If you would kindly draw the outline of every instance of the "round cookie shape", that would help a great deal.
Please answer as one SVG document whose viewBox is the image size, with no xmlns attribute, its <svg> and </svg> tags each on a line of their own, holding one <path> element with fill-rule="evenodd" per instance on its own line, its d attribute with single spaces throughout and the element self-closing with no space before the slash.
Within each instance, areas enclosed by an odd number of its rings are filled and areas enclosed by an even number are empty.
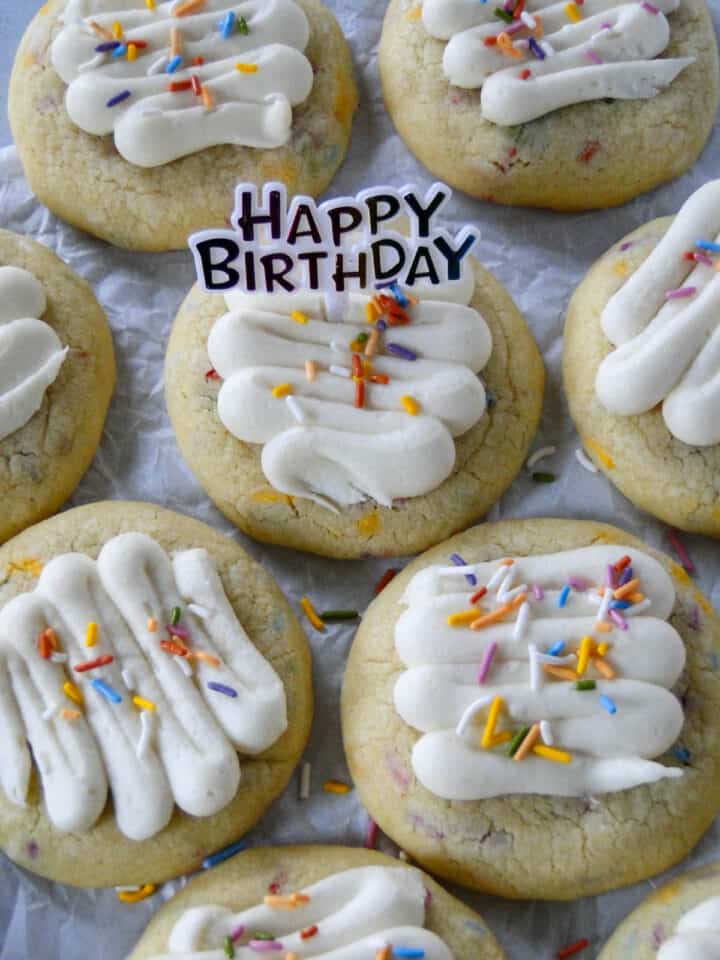
<svg viewBox="0 0 720 960">
<path fill-rule="evenodd" d="M 43 571 L 54 557 L 84 568 L 99 557 L 103 587 L 109 591 L 102 551 L 109 545 L 114 550 L 115 587 L 111 591 L 113 604 L 122 604 L 122 616 L 130 626 L 133 599 L 123 585 L 132 574 L 123 560 L 123 535 L 132 535 L 171 557 L 180 598 L 198 594 L 189 592 L 188 568 L 183 575 L 177 563 L 206 564 L 212 572 L 209 580 L 201 573 L 201 583 L 215 579 L 228 604 L 226 622 L 236 616 L 255 650 L 248 651 L 257 662 L 258 654 L 281 681 L 288 717 L 279 736 L 274 730 L 272 746 L 259 752 L 250 748 L 241 751 L 239 784 L 233 798 L 213 815 L 188 815 L 171 803 L 167 808 L 167 825 L 146 831 L 146 839 L 130 839 L 126 830 L 120 831 L 120 808 L 115 809 L 108 791 L 108 801 L 93 824 L 85 830 L 65 832 L 53 825 L 36 770 L 33 769 L 25 807 L 10 801 L 0 788 L 0 846 L 10 858 L 28 870 L 59 882 L 86 887 L 159 883 L 195 869 L 208 854 L 227 847 L 255 824 L 285 787 L 307 741 L 312 718 L 311 663 L 305 637 L 273 579 L 233 542 L 204 524 L 148 503 L 104 502 L 74 509 L 34 527 L 0 548 L 0 570 L 4 571 L 0 588 L 0 610 L 21 594 L 27 594 L 43 583 Z M 195 658 L 197 683 L 193 685 L 208 706 L 201 707 L 195 723 L 181 700 L 171 700 L 176 716 L 185 718 L 173 723 L 188 723 L 198 737 L 207 730 L 207 754 L 217 764 L 219 736 L 230 752 L 228 763 L 235 765 L 236 740 L 230 733 L 234 706 L 245 701 L 233 699 L 227 682 L 201 692 L 219 662 L 205 651 Z M 224 598 L 205 607 L 189 605 L 177 628 L 147 621 L 148 639 L 183 647 L 192 607 L 197 617 L 214 616 L 226 603 Z M 111 630 L 109 641 L 115 653 L 123 651 L 120 664 L 112 664 L 111 670 L 122 668 L 122 682 L 105 674 L 111 692 L 121 693 L 125 699 L 138 696 L 144 682 L 133 677 L 126 649 L 120 645 L 122 629 Z M 55 731 L 61 736 L 84 737 L 84 722 L 73 715 L 83 709 L 73 701 L 73 690 L 58 680 L 58 702 L 49 723 L 83 723 L 83 729 Z M 220 786 L 214 785 L 206 796 L 194 791 L 193 783 L 201 783 L 198 775 L 184 781 L 176 766 L 174 773 L 167 768 L 175 796 L 178 783 L 200 806 L 212 801 Z M 80 673 L 65 667 L 66 679 L 80 689 L 81 699 L 98 696 L 98 703 L 111 698 L 96 687 L 91 690 L 93 671 Z M 183 659 L 168 647 L 168 666 L 163 662 L 157 675 L 164 691 L 189 682 L 177 663 L 179 680 L 169 678 L 167 671 L 176 665 L 170 661 Z M 73 649 L 69 662 L 97 659 L 92 656 L 103 648 L 103 622 L 111 615 L 101 610 L 93 650 Z M 64 627 L 57 630 L 61 645 L 64 634 L 69 644 L 67 624 L 77 617 L 68 604 L 78 602 L 66 596 L 61 615 Z M 211 625 L 209 635 L 222 652 L 222 637 L 237 637 L 232 628 Z M 82 749 L 77 776 L 84 776 L 91 766 L 92 750 Z M 162 738 L 178 734 L 158 734 L 154 719 L 150 728 L 151 745 L 164 750 Z M 134 705 L 141 713 L 153 713 L 153 702 L 142 696 Z M 167 578 L 161 567 L 154 568 L 155 589 L 162 591 Z M 145 796 L 148 805 L 163 794 L 149 782 Z M 133 794 L 123 789 L 124 809 L 133 809 Z M 145 723 L 137 743 L 137 756 L 142 762 Z M 71 810 L 70 793 L 66 805 L 55 810 Z M 239 639 L 232 639 L 233 649 L 241 650 Z M 134 565 L 152 569 L 143 559 Z M 217 721 L 212 721 L 206 710 L 212 708 Z M 119 735 L 109 724 L 107 736 Z M 56 566 L 49 584 L 58 580 Z M 217 705 L 209 703 L 210 696 L 219 698 Z M 186 747 L 179 741 L 178 757 Z M 139 638 L 137 623 L 130 629 Z M 177 622 L 174 611 L 169 623 Z"/>
<path fill-rule="evenodd" d="M 569 304 L 564 333 L 563 379 L 571 415 L 586 449 L 596 465 L 620 491 L 638 507 L 670 525 L 694 533 L 720 537 L 720 510 L 718 506 L 720 466 L 720 444 L 690 447 L 671 433 L 664 418 L 662 402 L 647 412 L 628 416 L 608 411 L 598 397 L 596 387 L 597 371 L 614 349 L 602 329 L 601 317 L 609 301 L 635 273 L 666 234 L 675 218 L 667 217 L 649 222 L 619 241 L 595 263 L 576 290 Z M 633 391 L 633 377 L 625 379 Z"/>
<path fill-rule="evenodd" d="M 541 413 L 545 369 L 532 336 L 506 290 L 486 271 L 473 260 L 475 288 L 469 305 L 484 318 L 492 338 L 492 352 L 481 376 L 491 400 L 484 416 L 462 435 L 455 438 L 456 460 L 451 474 L 430 493 L 396 501 L 386 508 L 369 499 L 334 512 L 312 501 L 278 493 L 270 487 L 261 467 L 261 445 L 242 442 L 230 434 L 219 418 L 217 401 L 220 383 L 210 365 L 207 340 L 215 323 L 226 311 L 224 299 L 193 288 L 179 312 L 170 337 L 165 366 L 166 401 L 181 451 L 206 491 L 224 514 L 246 533 L 260 540 L 337 558 L 395 555 L 417 552 L 481 518 L 506 489 L 522 465 Z"/>
<path fill-rule="evenodd" d="M 112 339 L 108 323 L 90 288 L 66 265 L 42 244 L 0 229 L 0 268 L 11 268 L 14 276 L 39 283 L 37 294 L 15 283 L 19 298 L 10 311 L 28 337 L 27 345 L 38 361 L 41 351 L 52 369 L 50 383 L 42 393 L 36 393 L 25 412 L 36 411 L 28 418 L 13 419 L 12 431 L 0 441 L 0 497 L 4 506 L 0 518 L 0 543 L 58 510 L 77 486 L 90 463 L 100 441 L 115 382 L 115 366 Z M 0 336 L 6 336 L 12 325 L 0 320 Z M 6 373 L 14 378 L 20 368 L 19 361 Z M 34 378 L 27 376 L 25 388 L 43 372 L 36 369 Z M 5 322 L 10 305 L 6 302 L 2 309 Z M 45 304 L 38 297 L 41 286 Z"/>
<path fill-rule="evenodd" d="M 720 678 L 706 663 L 720 641 L 720 626 L 710 606 L 680 568 L 620 530 L 599 523 L 545 519 L 482 524 L 425 553 L 392 582 L 366 612 L 351 651 L 342 692 L 343 739 L 350 770 L 362 802 L 383 830 L 424 868 L 444 878 L 489 893 L 512 898 L 575 899 L 631 884 L 666 869 L 685 856 L 714 818 L 720 801 L 717 759 L 720 752 L 720 724 L 706 706 L 720 696 Z M 399 715 L 401 680 L 409 660 L 404 646 L 402 663 L 396 644 L 396 624 L 408 608 L 401 602 L 413 578 L 433 564 L 451 568 L 455 554 L 469 564 L 558 553 L 597 545 L 619 545 L 642 552 L 654 567 L 658 584 L 672 582 L 677 598 L 662 631 L 687 648 L 686 666 L 675 657 L 673 694 L 685 705 L 679 738 L 686 764 L 680 777 L 678 759 L 670 752 L 650 766 L 645 784 L 612 792 L 579 789 L 573 782 L 578 758 L 567 765 L 540 758 L 527 759 L 541 793 L 526 792 L 522 763 L 514 764 L 505 755 L 509 742 L 492 753 L 468 748 L 464 762 L 449 761 L 462 788 L 466 770 L 472 789 L 477 789 L 477 762 L 495 764 L 481 785 L 487 799 L 444 799 L 421 784 L 413 754 L 419 743 L 432 741 L 433 734 L 422 736 Z M 432 711 L 455 710 L 456 701 L 443 693 L 443 673 L 470 672 L 466 655 L 453 659 L 451 642 L 483 643 L 483 633 L 465 633 L 459 626 L 457 636 L 436 636 L 433 648 L 445 666 L 426 676 L 426 682 L 437 682 L 436 692 L 421 701 Z M 562 638 L 562 620 L 547 620 L 560 603 L 554 571 L 552 592 L 539 590 L 531 601 L 527 644 L 536 641 L 538 653 L 546 649 L 542 624 L 559 626 L 548 645 Z M 596 687 L 570 696 L 617 699 L 617 715 L 597 711 L 599 727 L 614 720 L 635 698 L 613 693 L 612 683 L 636 683 L 624 679 L 597 681 Z M 501 697 L 517 696 L 504 683 L 532 684 L 532 678 L 506 679 L 512 663 L 498 665 Z M 573 715 L 553 709 L 549 736 L 558 721 L 560 733 L 554 747 L 564 753 L 562 737 L 570 728 L 561 719 Z M 679 707 L 676 701 L 669 727 L 666 716 L 654 729 L 672 742 Z M 582 632 L 593 633 L 594 614 L 564 638 L 575 646 Z M 481 656 L 477 657 L 471 688 L 483 697 Z M 483 789 L 496 777 L 509 785 L 506 793 Z M 628 771 L 610 764 L 601 775 L 625 776 Z M 528 694 L 527 726 L 539 719 Z M 579 767 L 596 775 L 605 762 Z M 546 605 L 535 620 L 532 611 L 533 601 Z M 553 679 L 541 690 L 558 691 L 561 684 Z M 654 664 L 639 653 L 629 661 Z M 448 724 L 438 721 L 436 728 L 442 737 Z M 675 699 L 665 690 L 656 691 L 666 701 Z M 575 710 L 585 711 L 585 701 L 576 701 Z M 582 600 L 567 600 L 575 611 Z M 653 681 L 667 686 L 672 677 Z M 451 612 L 438 605 L 438 616 Z"/>
<path fill-rule="evenodd" d="M 451 86 L 442 68 L 446 42 L 430 36 L 422 22 L 422 5 L 415 0 L 391 0 L 386 13 L 379 53 L 379 65 L 386 106 L 402 139 L 418 158 L 436 177 L 469 194 L 492 202 L 569 211 L 605 208 L 621 204 L 641 193 L 680 175 L 694 163 L 709 135 L 718 105 L 718 56 L 715 36 L 705 0 L 681 0 L 679 8 L 669 15 L 670 41 L 662 57 L 696 59 L 656 96 L 645 100 L 601 100 L 568 106 L 516 126 L 501 126 L 481 117 L 481 90 Z M 508 60 L 508 66 L 518 63 L 518 72 L 538 61 Z M 682 135 L 677 137 L 677 116 L 684 117 Z M 471 3 L 465 16 L 473 17 Z"/>
<path fill-rule="evenodd" d="M 667 958 L 663 953 L 663 945 L 672 938 L 683 918 L 708 900 L 720 897 L 720 864 L 716 861 L 678 876 L 655 891 L 634 910 L 620 925 L 600 953 L 598 960 L 622 960 L 630 956 L 639 960 L 680 960 L 681 956 L 686 960 L 705 960 L 699 944 L 693 952 L 693 941 L 683 943 L 687 953 L 671 953 Z M 720 938 L 720 923 L 715 923 L 715 937 Z M 664 949 L 667 955 L 669 946 Z"/>
<path fill-rule="evenodd" d="M 66 0 L 52 0 L 39 11 L 21 42 L 10 83 L 9 110 L 14 137 L 29 184 L 39 199 L 64 220 L 115 245 L 136 250 L 159 251 L 183 249 L 190 233 L 215 226 L 224 226 L 238 182 L 282 181 L 291 193 L 318 195 L 326 188 L 344 158 L 358 101 L 349 51 L 335 18 L 319 0 L 297 0 L 297 7 L 307 17 L 310 33 L 304 52 L 313 72 L 310 96 L 293 109 L 291 135 L 286 145 L 266 148 L 223 144 L 203 148 L 200 142 L 195 153 L 149 167 L 128 162 L 115 145 L 112 134 L 96 135 L 74 125 L 65 106 L 66 86 L 50 61 L 52 45 L 59 32 Z M 167 132 L 157 137 L 161 148 L 193 141 L 199 136 L 197 125 L 178 137 L 170 114 Z M 129 154 L 144 163 L 158 160 L 142 146 L 145 117 L 139 114 L 140 133 L 131 130 Z M 283 100 L 275 99 L 268 106 L 270 127 L 284 124 Z M 237 58 L 247 72 L 238 74 L 254 84 L 259 73 Z M 279 46 L 267 46 L 267 57 L 280 56 Z M 74 99 L 80 99 L 79 115 L 86 116 L 82 90 Z M 258 4 L 244 4 L 249 21 Z M 224 127 L 217 126 L 209 134 L 222 139 Z M 185 72 L 177 82 L 168 74 L 168 83 L 189 82 Z M 176 17 L 178 28 L 183 28 L 186 16 Z M 240 19 L 230 25 L 238 37 Z M 50 145 L 55 159 L 46 162 Z M 126 204 L 128 194 L 134 198 L 130 210 Z M 171 96 L 188 97 L 186 89 Z M 161 105 L 172 110 L 172 100 Z M 135 6 L 145 11 L 144 2 Z"/>
<path fill-rule="evenodd" d="M 289 846 L 254 849 L 243 853 L 210 872 L 191 881 L 184 890 L 165 904 L 157 913 L 128 960 L 143 960 L 172 955 L 168 950 L 168 942 L 173 929 L 187 910 L 213 905 L 237 912 L 261 904 L 268 893 L 287 897 L 336 874 L 366 868 L 401 870 L 420 880 L 426 891 L 425 929 L 441 939 L 455 960 L 503 960 L 504 954 L 491 933 L 478 914 L 453 897 L 428 876 L 378 852 L 352 848 L 325 846 Z M 305 956 L 314 956 L 311 950 Z"/>
</svg>

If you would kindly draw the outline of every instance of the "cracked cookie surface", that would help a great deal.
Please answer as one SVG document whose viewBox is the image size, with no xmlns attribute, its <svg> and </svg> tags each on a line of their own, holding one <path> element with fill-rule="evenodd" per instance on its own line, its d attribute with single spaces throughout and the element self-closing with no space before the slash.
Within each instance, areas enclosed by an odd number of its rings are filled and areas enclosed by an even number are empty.
<svg viewBox="0 0 720 960">
<path fill-rule="evenodd" d="M 576 899 L 634 883 L 670 867 L 687 854 L 713 820 L 720 805 L 720 670 L 720 624 L 710 606 L 680 567 L 619 529 L 593 522 L 541 519 L 480 525 L 427 552 L 392 581 L 366 613 L 351 650 L 342 691 L 343 740 L 350 769 L 362 802 L 383 830 L 428 871 L 468 887 L 511 898 Z M 404 668 L 395 650 L 394 627 L 404 607 L 399 603 L 412 576 L 428 565 L 445 561 L 456 552 L 469 563 L 514 556 L 551 553 L 599 543 L 634 545 L 662 562 L 673 576 L 678 598 L 669 621 L 687 645 L 687 666 L 674 691 L 684 702 L 685 720 L 680 743 L 690 752 L 684 776 L 604 796 L 567 799 L 543 796 L 505 796 L 482 801 L 457 802 L 439 799 L 419 784 L 411 766 L 411 751 L 420 735 L 404 723 L 394 708 L 393 689 Z M 681 762 L 671 755 L 661 758 L 665 765 L 678 766 Z"/>
</svg>

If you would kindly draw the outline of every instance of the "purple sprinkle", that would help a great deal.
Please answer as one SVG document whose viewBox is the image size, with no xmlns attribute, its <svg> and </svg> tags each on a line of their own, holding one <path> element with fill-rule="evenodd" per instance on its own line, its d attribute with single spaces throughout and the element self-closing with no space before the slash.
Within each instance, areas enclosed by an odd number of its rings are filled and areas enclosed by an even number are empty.
<svg viewBox="0 0 720 960">
<path fill-rule="evenodd" d="M 387 322 L 381 319 L 376 322 L 375 328 L 380 332 L 384 332 L 387 328 Z"/>
<path fill-rule="evenodd" d="M 115 107 L 115 106 L 131 97 L 131 90 L 125 90 L 113 97 L 107 101 L 106 106 L 109 108 Z"/>
<path fill-rule="evenodd" d="M 544 599 L 544 591 L 539 585 L 535 584 L 532 588 L 535 598 L 539 602 Z"/>
<path fill-rule="evenodd" d="M 399 344 L 393 343 L 387 343 L 385 348 L 387 353 L 394 356 L 410 361 L 415 361 L 418 359 L 417 354 Z"/>
<path fill-rule="evenodd" d="M 679 288 L 665 292 L 665 299 L 669 300 L 692 297 L 697 292 L 697 288 L 693 286 L 686 286 L 688 287 Z"/>
<path fill-rule="evenodd" d="M 116 49 L 122 45 L 119 41 L 115 40 L 116 41 L 110 41 L 104 42 L 95 47 L 95 51 L 99 53 L 104 53 L 112 51 Z"/>
<path fill-rule="evenodd" d="M 178 637 L 185 641 L 190 642 L 190 632 L 186 628 L 179 626 L 175 626 L 168 624 L 166 628 L 170 636 Z"/>
<path fill-rule="evenodd" d="M 655 15 L 659 14 L 659 8 L 648 2 L 645 0 L 641 4 L 642 8 Z"/>
<path fill-rule="evenodd" d="M 450 558 L 451 562 L 457 566 L 465 566 L 467 565 L 463 559 L 459 554 L 453 553 Z M 470 586 L 477 587 L 477 579 L 475 575 L 471 573 L 472 574 L 465 574 L 465 577 Z"/>
<path fill-rule="evenodd" d="M 245 932 L 245 926 L 239 926 L 230 933 L 229 938 L 233 943 L 242 938 Z"/>
<path fill-rule="evenodd" d="M 528 38 L 528 46 L 536 58 L 540 60 L 544 60 L 547 56 L 535 39 L 531 37 L 532 38 Z"/>
<path fill-rule="evenodd" d="M 613 621 L 620 629 L 624 631 L 628 629 L 628 625 L 625 619 L 619 614 L 617 610 L 611 609 L 609 612 L 609 616 Z"/>
<path fill-rule="evenodd" d="M 607 586 L 613 589 L 616 589 L 618 585 L 617 580 L 617 574 L 615 568 L 613 564 L 608 564 L 606 578 Z"/>
<path fill-rule="evenodd" d="M 629 241 L 624 243 L 619 248 L 622 253 L 633 246 L 633 242 Z"/>
<path fill-rule="evenodd" d="M 567 582 L 572 588 L 578 592 L 585 592 L 588 587 L 587 583 L 584 579 L 580 578 L 572 577 L 568 577 Z"/>
<path fill-rule="evenodd" d="M 282 944 L 277 941 L 253 940 L 248 941 L 248 947 L 252 950 L 258 952 L 273 952 L 282 950 L 283 948 Z"/>
<path fill-rule="evenodd" d="M 713 266 L 713 261 L 705 254 L 696 252 L 693 255 L 696 262 L 699 262 L 707 266 Z"/>
<path fill-rule="evenodd" d="M 630 565 L 623 570 L 618 583 L 619 588 L 623 586 L 633 579 L 633 571 Z"/>
<path fill-rule="evenodd" d="M 606 29 L 608 30 L 612 29 L 612 24 L 609 22 L 605 22 L 601 24 L 601 29 Z M 631 245 L 632 244 L 628 243 L 625 248 L 631 246 Z M 623 247 L 620 248 L 623 249 Z"/>
<path fill-rule="evenodd" d="M 208 682 L 207 687 L 211 690 L 222 694 L 231 698 L 237 698 L 238 694 L 236 690 L 223 684 L 214 682 Z"/>
<path fill-rule="evenodd" d="M 601 65 L 603 64 L 603 60 L 591 49 L 586 49 L 585 54 L 586 58 L 596 64 Z"/>
<path fill-rule="evenodd" d="M 480 685 L 484 684 L 490 669 L 493 658 L 497 650 L 497 643 L 493 641 L 488 646 L 485 651 L 481 662 L 477 679 L 477 683 Z"/>
</svg>

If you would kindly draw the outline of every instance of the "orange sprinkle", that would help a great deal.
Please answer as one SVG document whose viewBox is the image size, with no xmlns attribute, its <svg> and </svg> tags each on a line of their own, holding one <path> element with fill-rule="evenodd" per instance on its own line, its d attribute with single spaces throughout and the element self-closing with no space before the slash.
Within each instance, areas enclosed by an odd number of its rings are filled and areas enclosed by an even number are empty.
<svg viewBox="0 0 720 960">
<path fill-rule="evenodd" d="M 206 0 L 185 0 L 185 2 L 175 7 L 172 14 L 176 17 L 182 17 L 194 12 L 205 6 Z"/>
<path fill-rule="evenodd" d="M 594 629 L 596 632 L 607 633 L 611 632 L 612 628 L 610 624 L 602 621 L 597 621 L 594 626 Z"/>
<path fill-rule="evenodd" d="M 373 330 L 370 335 L 365 347 L 364 353 L 366 357 L 371 357 L 375 355 L 379 342 L 379 333 L 377 330 Z"/>
<path fill-rule="evenodd" d="M 150 618 L 147 622 L 147 626 L 148 632 L 152 633 L 156 632 L 158 627 L 158 623 L 156 619 Z"/>
<path fill-rule="evenodd" d="M 214 108 L 215 104 L 213 96 L 207 85 L 202 86 L 202 94 L 203 104 L 206 109 L 209 110 Z"/>
<path fill-rule="evenodd" d="M 64 708 L 61 712 L 61 717 L 66 720 L 74 721 L 80 718 L 81 714 L 79 711 Z"/>
<path fill-rule="evenodd" d="M 51 645 L 47 633 L 47 629 L 39 634 L 37 641 L 38 650 L 42 658 L 49 661 L 51 654 Z"/>
<path fill-rule="evenodd" d="M 351 789 L 348 785 L 340 781 L 330 780 L 324 783 L 323 788 L 324 792 L 339 795 L 345 795 L 350 793 Z"/>
<path fill-rule="evenodd" d="M 507 558 L 500 561 L 500 566 L 504 566 L 509 567 L 514 565 L 514 560 L 509 558 Z"/>
<path fill-rule="evenodd" d="M 118 899 L 122 902 L 130 904 L 141 902 L 151 896 L 155 891 L 156 887 L 152 884 L 146 884 L 135 891 L 121 891 L 117 893 Z"/>
<path fill-rule="evenodd" d="M 522 59 L 522 53 L 514 47 L 511 38 L 506 32 L 501 32 L 497 38 L 497 46 L 505 56 L 516 59 Z"/>
<path fill-rule="evenodd" d="M 592 660 L 593 665 L 600 675 L 609 680 L 615 678 L 616 674 L 612 667 L 604 660 L 601 657 L 595 656 Z"/>
<path fill-rule="evenodd" d="M 203 651 L 195 651 L 190 655 L 193 659 L 201 661 L 213 667 L 219 667 L 221 662 L 218 658 Z"/>
<path fill-rule="evenodd" d="M 639 592 L 634 592 L 628 595 L 626 599 L 633 604 L 641 603 L 645 599 L 645 595 Z"/>
<path fill-rule="evenodd" d="M 558 679 L 576 681 L 577 679 L 577 674 L 571 668 L 557 666 L 550 664 L 543 664 L 544 671 Z"/>
<path fill-rule="evenodd" d="M 89 25 L 94 31 L 107 40 L 111 40 L 115 39 L 113 32 L 103 27 L 94 20 L 90 21 Z"/>
<path fill-rule="evenodd" d="M 175 641 L 161 641 L 160 644 L 161 649 L 175 656 L 188 657 L 189 655 L 189 650 L 183 645 Z"/>
<path fill-rule="evenodd" d="M 278 398 L 283 398 L 293 393 L 292 387 L 289 383 L 284 383 L 276 386 L 272 389 L 272 393 L 273 397 Z"/>
<path fill-rule="evenodd" d="M 303 597 L 300 601 L 300 606 L 308 620 L 315 629 L 320 632 L 325 632 L 326 627 L 323 621 L 321 620 L 308 597 Z"/>
<path fill-rule="evenodd" d="M 613 595 L 616 600 L 621 600 L 627 597 L 631 594 L 635 592 L 640 582 L 638 578 L 634 578 L 621 587 L 615 590 Z"/>
<path fill-rule="evenodd" d="M 176 56 L 182 54 L 183 48 L 183 44 L 182 35 L 179 29 L 174 26 L 171 30 L 171 52 L 172 56 Z"/>
<path fill-rule="evenodd" d="M 357 379 L 355 383 L 355 393 L 354 404 L 356 408 L 364 409 L 365 401 L 365 382 L 361 379 Z"/>
<path fill-rule="evenodd" d="M 375 960 L 390 960 L 392 951 L 392 946 L 386 946 L 381 948 L 377 951 L 375 956 Z"/>
<path fill-rule="evenodd" d="M 471 629 L 478 630 L 497 622 L 501 620 L 524 602 L 527 594 L 523 593 L 517 596 L 511 601 L 497 608 L 474 621 L 471 625 Z"/>
<path fill-rule="evenodd" d="M 584 440 L 584 444 L 607 469 L 612 469 L 616 466 L 613 460 L 597 442 L 593 438 L 587 437 Z"/>
<path fill-rule="evenodd" d="M 309 360 L 305 362 L 305 371 L 306 377 L 309 382 L 315 382 L 317 375 L 317 365 L 313 360 Z"/>
<path fill-rule="evenodd" d="M 534 723 L 518 749 L 515 753 L 513 759 L 519 762 L 527 757 L 539 740 L 540 736 L 540 727 L 538 723 Z"/>
</svg>

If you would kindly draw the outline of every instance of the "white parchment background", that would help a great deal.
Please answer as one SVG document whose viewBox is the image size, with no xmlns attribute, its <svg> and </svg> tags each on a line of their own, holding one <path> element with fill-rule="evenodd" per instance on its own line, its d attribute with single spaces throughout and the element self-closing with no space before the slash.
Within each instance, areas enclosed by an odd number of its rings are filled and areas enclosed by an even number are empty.
<svg viewBox="0 0 720 960">
<path fill-rule="evenodd" d="M 13 148 L 0 151 L 0 225 L 46 243 L 92 285 L 107 314 L 114 333 L 119 378 L 101 447 L 71 506 L 111 498 L 150 500 L 200 518 L 234 537 L 271 570 L 293 605 L 306 593 L 321 607 L 364 609 L 372 596 L 372 587 L 389 564 L 382 561 L 332 562 L 257 544 L 240 535 L 215 511 L 181 459 L 164 409 L 162 377 L 163 356 L 172 318 L 194 279 L 190 254 L 142 255 L 116 250 L 63 224 L 32 200 Z M 497 207 L 456 196 L 451 204 L 452 228 L 471 222 L 481 229 L 480 259 L 510 290 L 531 327 L 544 356 L 548 377 L 543 419 L 533 450 L 552 443 L 559 453 L 542 465 L 559 478 L 553 486 L 534 485 L 525 471 L 494 510 L 491 518 L 554 515 L 617 522 L 657 547 L 667 548 L 663 526 L 638 513 L 603 477 L 587 473 L 574 458 L 577 441 L 562 394 L 560 371 L 563 316 L 570 294 L 591 264 L 617 239 L 652 217 L 674 213 L 691 193 L 720 170 L 720 136 L 718 128 L 697 166 L 678 181 L 613 211 L 573 215 Z M 1 859 L 0 872 L 0 960 L 120 960 L 129 952 L 153 912 L 178 886 L 169 884 L 147 902 L 133 906 L 121 905 L 112 891 L 80 891 L 39 880 Z M 309 636 L 315 659 L 316 722 L 307 755 L 313 766 L 313 789 L 309 803 L 298 802 L 296 780 L 248 838 L 249 846 L 294 842 L 363 843 L 367 819 L 354 794 L 336 798 L 319 789 L 327 778 L 348 779 L 340 738 L 338 690 L 354 627 L 342 624 Z M 349 195 L 371 185 L 414 183 L 426 189 L 434 179 L 413 159 L 393 130 L 380 96 L 375 59 L 385 0 L 325 0 L 338 17 L 353 51 L 362 100 L 348 157 L 327 196 Z M 479 909 L 513 960 L 549 960 L 560 948 L 584 936 L 593 942 L 579 957 L 595 957 L 615 926 L 662 878 L 632 888 L 571 904 L 520 903 L 460 894 Z M 697 566 L 699 584 L 720 609 L 720 563 L 717 544 L 702 538 L 683 538 Z M 682 869 L 720 856 L 720 830 L 710 830 Z M 711 0 L 716 26 L 720 23 L 720 3 Z M 380 838 L 380 848 L 396 852 L 387 838 Z"/>
</svg>

